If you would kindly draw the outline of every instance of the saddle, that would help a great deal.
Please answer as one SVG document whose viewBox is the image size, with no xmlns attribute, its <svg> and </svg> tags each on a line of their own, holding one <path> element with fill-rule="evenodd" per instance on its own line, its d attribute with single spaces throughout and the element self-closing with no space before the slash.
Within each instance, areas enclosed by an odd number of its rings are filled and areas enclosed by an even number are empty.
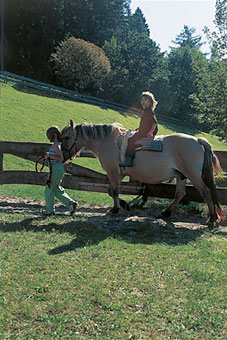
<svg viewBox="0 0 227 340">
<path fill-rule="evenodd" d="M 134 144 L 138 144 L 138 147 L 134 149 L 136 152 L 142 150 L 151 151 L 162 152 L 163 150 L 163 141 L 164 135 L 159 135 L 161 136 L 150 137 L 146 137 L 142 138 Z M 128 138 L 134 135 L 136 131 L 129 130 L 122 134 L 117 137 L 117 141 L 118 147 L 120 151 L 120 161 L 123 162 L 125 161 L 125 153 L 127 148 L 128 142 Z"/>
</svg>

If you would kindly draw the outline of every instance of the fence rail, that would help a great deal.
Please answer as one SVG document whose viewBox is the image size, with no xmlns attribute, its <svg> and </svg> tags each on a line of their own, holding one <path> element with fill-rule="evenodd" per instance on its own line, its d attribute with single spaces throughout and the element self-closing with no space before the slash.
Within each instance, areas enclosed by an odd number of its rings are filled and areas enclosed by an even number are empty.
<svg viewBox="0 0 227 340">
<path fill-rule="evenodd" d="M 16 142 L 6 141 L 0 141 L 0 185 L 7 184 L 20 184 L 41 185 L 45 185 L 48 177 L 48 172 L 37 173 L 34 171 L 20 171 L 16 170 L 6 171 L 3 168 L 3 160 L 4 154 L 11 154 L 21 158 L 35 162 L 39 156 L 49 150 L 50 144 L 46 143 Z M 109 181 L 106 175 L 90 169 L 72 163 L 72 166 L 68 174 L 65 175 L 63 181 L 63 186 L 69 189 L 80 190 L 92 192 L 97 192 L 108 193 L 109 187 Z M 175 185 L 171 184 L 161 183 L 163 184 L 151 185 L 148 186 L 148 192 L 150 196 L 162 198 L 173 198 L 175 193 Z M 144 185 L 138 182 L 133 182 L 123 181 L 119 187 L 121 195 L 122 194 L 140 195 L 144 188 Z M 200 202 L 204 202 L 198 191 L 192 185 L 186 185 L 186 199 L 190 201 Z M 215 151 L 220 161 L 222 167 L 227 168 L 227 151 Z M 223 204 L 227 204 L 227 188 L 218 188 L 219 201 Z M 95 157 L 93 153 L 89 150 L 85 150 L 81 152 L 81 157 Z"/>
</svg>

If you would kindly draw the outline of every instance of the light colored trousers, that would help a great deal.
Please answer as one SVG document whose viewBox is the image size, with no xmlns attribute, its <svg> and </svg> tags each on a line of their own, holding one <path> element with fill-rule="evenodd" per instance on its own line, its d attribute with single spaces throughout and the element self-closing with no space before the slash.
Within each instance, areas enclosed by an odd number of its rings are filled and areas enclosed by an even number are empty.
<svg viewBox="0 0 227 340">
<path fill-rule="evenodd" d="M 64 205 L 68 207 L 75 201 L 70 198 L 65 192 L 63 187 L 61 186 L 61 182 L 64 175 L 64 167 L 62 163 L 58 163 L 60 164 L 53 164 L 52 166 L 52 170 L 51 183 L 50 188 L 46 185 L 44 194 L 45 192 L 46 211 L 52 213 L 55 211 L 54 206 L 54 197 L 55 197 L 61 201 Z"/>
</svg>

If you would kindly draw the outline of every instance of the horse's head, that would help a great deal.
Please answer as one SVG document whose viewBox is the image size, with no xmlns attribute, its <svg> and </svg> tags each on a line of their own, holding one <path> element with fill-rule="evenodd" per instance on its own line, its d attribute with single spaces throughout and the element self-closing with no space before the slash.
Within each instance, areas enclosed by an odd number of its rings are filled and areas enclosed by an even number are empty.
<svg viewBox="0 0 227 340">
<path fill-rule="evenodd" d="M 67 126 L 63 128 L 61 132 L 62 136 L 62 151 L 64 159 L 64 162 L 68 160 L 68 159 L 72 159 L 81 148 L 78 147 L 78 143 L 76 137 L 75 125 L 72 119 L 70 119 L 70 121 Z"/>
<path fill-rule="evenodd" d="M 84 123 L 79 125 L 75 125 L 71 118 L 69 123 L 62 131 L 62 149 L 64 158 L 64 162 L 70 158 L 70 159 L 84 147 L 85 147 L 91 150 L 95 153 L 101 142 L 102 146 L 105 142 L 103 140 L 107 138 L 109 143 L 109 139 L 115 140 L 116 136 L 125 131 L 118 123 L 112 124 L 88 124 Z"/>
</svg>

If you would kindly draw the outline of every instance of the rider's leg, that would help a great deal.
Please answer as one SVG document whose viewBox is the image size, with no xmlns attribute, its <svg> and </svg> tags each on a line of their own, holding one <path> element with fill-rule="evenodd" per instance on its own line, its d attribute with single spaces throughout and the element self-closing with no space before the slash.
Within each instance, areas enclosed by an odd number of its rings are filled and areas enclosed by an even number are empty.
<svg viewBox="0 0 227 340">
<path fill-rule="evenodd" d="M 132 167 L 133 165 L 133 160 L 135 157 L 135 150 L 131 150 L 127 149 L 125 155 L 125 159 L 124 163 L 120 163 L 119 166 L 122 167 Z"/>
</svg>

